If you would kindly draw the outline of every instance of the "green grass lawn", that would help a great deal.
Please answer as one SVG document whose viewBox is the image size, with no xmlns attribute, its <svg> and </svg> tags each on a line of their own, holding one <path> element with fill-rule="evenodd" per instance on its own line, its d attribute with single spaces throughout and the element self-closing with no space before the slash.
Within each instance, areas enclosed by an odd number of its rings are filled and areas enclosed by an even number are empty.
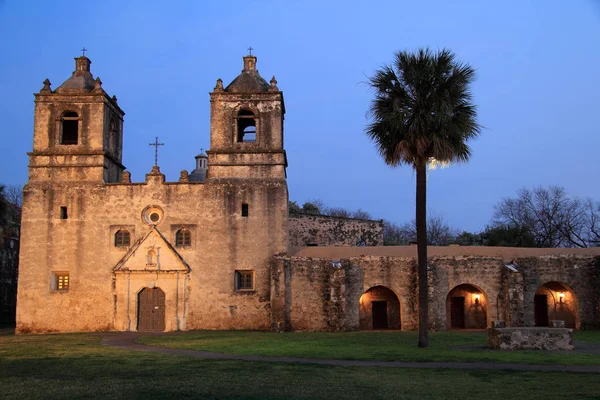
<svg viewBox="0 0 600 400">
<path fill-rule="evenodd" d="M 576 341 L 588 343 L 593 343 L 600 344 L 600 330 L 582 330 L 580 331 L 575 331 L 574 334 L 574 340 Z"/>
<path fill-rule="evenodd" d="M 73 398 L 150 399 L 389 399 L 449 399 L 469 397 L 490 400 L 512 398 L 517 393 L 521 398 L 546 400 L 550 398 L 587 399 L 599 398 L 600 382 L 595 374 L 524 372 L 443 369 L 437 370 L 306 365 L 233 361 L 217 361 L 121 350 L 104 347 L 99 344 L 101 336 L 89 334 L 51 335 L 0 336 L 0 399 L 69 399 Z"/>
<path fill-rule="evenodd" d="M 600 354 L 591 355 L 567 352 L 555 353 L 540 351 L 524 351 L 512 352 L 486 349 L 486 334 L 482 332 L 459 332 L 455 331 L 431 332 L 429 349 L 417 349 L 417 332 L 403 332 L 393 331 L 371 332 L 321 333 L 288 333 L 229 331 L 198 331 L 166 336 L 151 336 L 139 338 L 138 342 L 153 346 L 183 349 L 205 350 L 233 354 L 248 354 L 268 356 L 279 356 L 360 360 L 403 361 L 493 362 L 525 363 L 533 364 L 596 365 L 600 365 Z M 575 340 L 581 338 L 587 342 L 600 343 L 600 332 L 595 331 L 576 332 Z"/>
</svg>

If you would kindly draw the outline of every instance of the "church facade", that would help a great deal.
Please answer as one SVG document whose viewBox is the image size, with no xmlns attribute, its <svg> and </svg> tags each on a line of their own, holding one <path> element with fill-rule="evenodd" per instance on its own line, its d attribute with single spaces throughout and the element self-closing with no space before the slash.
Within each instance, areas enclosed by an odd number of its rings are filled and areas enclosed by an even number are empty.
<svg viewBox="0 0 600 400">
<path fill-rule="evenodd" d="M 286 251 L 287 214 L 286 156 L 283 146 L 284 100 L 274 78 L 268 83 L 257 73 L 255 56 L 244 56 L 244 71 L 225 88 L 220 79 L 210 96 L 211 116 L 209 167 L 205 180 L 194 181 L 184 173 L 178 182 L 165 182 L 165 177 L 156 165 L 142 183 L 132 183 L 122 163 L 123 112 L 115 99 L 105 92 L 99 79 L 92 76 L 89 59 L 84 56 L 76 59 L 76 69 L 71 78 L 53 91 L 48 80 L 35 98 L 34 147 L 29 156 L 29 180 L 24 190 L 21 251 L 17 314 L 17 332 L 88 331 L 109 330 L 270 329 L 270 290 L 269 257 Z"/>
<path fill-rule="evenodd" d="M 339 331 L 363 329 L 391 329 L 412 330 L 417 328 L 417 298 L 416 247 L 382 247 L 382 222 L 314 216 L 288 215 L 287 160 L 283 144 L 284 100 L 274 77 L 267 83 L 256 70 L 256 56 L 247 55 L 242 73 L 227 86 L 219 79 L 210 97 L 210 151 L 197 157 L 196 169 L 190 174 L 183 170 L 177 182 L 167 182 L 156 164 L 142 182 L 133 182 L 122 162 L 123 112 L 114 96 L 109 96 L 91 72 L 91 61 L 84 56 L 75 59 L 76 69 L 68 80 L 53 90 L 48 79 L 35 98 L 33 151 L 29 153 L 29 180 L 24 189 L 16 324 L 17 333 L 96 331 L 163 331 L 217 329 Z M 546 326 L 558 318 L 573 328 L 597 327 L 600 316 L 600 249 L 509 249 L 478 247 L 430 248 L 430 329 L 486 328 L 496 319 L 513 326 Z"/>
</svg>

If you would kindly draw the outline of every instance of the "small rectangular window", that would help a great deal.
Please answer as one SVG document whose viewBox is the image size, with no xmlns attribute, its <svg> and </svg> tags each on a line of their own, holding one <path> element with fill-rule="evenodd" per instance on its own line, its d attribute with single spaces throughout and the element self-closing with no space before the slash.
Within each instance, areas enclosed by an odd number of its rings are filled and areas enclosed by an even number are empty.
<svg viewBox="0 0 600 400">
<path fill-rule="evenodd" d="M 58 291 L 68 291 L 70 283 L 69 274 L 68 272 L 54 272 L 53 275 L 53 279 L 52 286 L 53 290 Z"/>
<path fill-rule="evenodd" d="M 130 232 L 124 229 L 120 229 L 115 233 L 114 244 L 117 247 L 126 247 L 130 246 Z"/>
<path fill-rule="evenodd" d="M 250 290 L 254 290 L 254 283 L 253 281 L 254 271 L 250 270 L 235 270 L 235 289 L 239 291 Z"/>
<path fill-rule="evenodd" d="M 191 233 L 188 229 L 183 228 L 176 232 L 175 241 L 176 247 L 190 247 L 191 245 Z"/>
<path fill-rule="evenodd" d="M 248 204 L 244 203 L 242 205 L 242 209 L 241 214 L 242 212 L 242 217 L 248 217 L 249 213 L 249 208 Z"/>
<path fill-rule="evenodd" d="M 61 206 L 60 209 L 60 219 L 64 219 L 63 220 L 68 218 L 67 207 L 65 206 Z"/>
</svg>

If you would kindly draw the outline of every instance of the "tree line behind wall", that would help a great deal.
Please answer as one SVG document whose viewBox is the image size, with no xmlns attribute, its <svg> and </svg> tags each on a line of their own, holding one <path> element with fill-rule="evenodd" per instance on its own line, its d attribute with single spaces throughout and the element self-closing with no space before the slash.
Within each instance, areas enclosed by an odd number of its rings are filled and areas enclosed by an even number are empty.
<svg viewBox="0 0 600 400">
<path fill-rule="evenodd" d="M 21 212 L 22 187 L 18 186 L 8 186 L 0 185 L 0 326 L 13 326 L 15 321 L 16 301 L 16 295 L 18 272 L 19 244 Z"/>
<path fill-rule="evenodd" d="M 591 199 L 583 199 L 569 196 L 563 187 L 551 186 L 546 188 L 540 187 L 532 189 L 524 188 L 518 191 L 515 197 L 504 198 L 494 207 L 493 216 L 489 224 L 479 232 L 461 231 L 452 227 L 444 220 L 443 216 L 430 211 L 427 223 L 427 236 L 429 245 L 444 246 L 454 244 L 466 246 L 543 247 L 600 247 L 600 203 Z M 290 213 L 298 213 L 335 216 L 349 218 L 372 219 L 369 213 L 361 209 L 353 211 L 338 207 L 329 207 L 320 200 L 312 200 L 300 206 L 292 201 L 289 206 Z M 384 245 L 406 245 L 416 242 L 416 229 L 415 220 L 400 224 L 384 220 Z"/>
</svg>

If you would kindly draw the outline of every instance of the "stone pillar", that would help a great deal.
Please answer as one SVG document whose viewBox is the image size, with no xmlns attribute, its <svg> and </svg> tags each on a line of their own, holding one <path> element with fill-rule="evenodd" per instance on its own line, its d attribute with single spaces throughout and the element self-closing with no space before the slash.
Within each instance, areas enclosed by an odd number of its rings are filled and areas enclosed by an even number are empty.
<svg viewBox="0 0 600 400">
<path fill-rule="evenodd" d="M 507 325 L 513 327 L 520 327 L 525 325 L 524 316 L 524 281 L 522 273 L 509 271 L 506 274 L 504 281 L 506 285 L 507 298 L 505 301 L 506 308 L 505 312 Z"/>
<path fill-rule="evenodd" d="M 271 258 L 270 266 L 271 268 L 270 285 L 271 330 L 281 332 L 286 330 L 286 320 L 285 316 L 286 302 L 285 289 L 286 285 L 285 278 L 285 264 L 290 262 L 289 259 L 279 258 Z"/>
<path fill-rule="evenodd" d="M 345 275 L 345 317 L 344 326 L 345 330 L 358 330 L 360 325 L 360 317 L 359 313 L 360 303 L 360 298 L 364 292 L 364 272 L 360 267 L 351 265 L 348 260 L 341 260 L 343 267 L 344 265 Z"/>
<path fill-rule="evenodd" d="M 327 285 L 329 292 L 326 297 L 326 302 L 328 310 L 328 319 L 329 331 L 336 332 L 346 330 L 344 325 L 346 308 L 345 289 L 345 272 L 343 268 L 332 266 L 329 274 L 328 285 Z"/>
<path fill-rule="evenodd" d="M 428 275 L 429 281 L 429 329 L 434 330 L 446 330 L 446 301 L 448 293 L 448 272 L 444 269 L 431 264 L 428 265 L 429 271 Z"/>
</svg>

